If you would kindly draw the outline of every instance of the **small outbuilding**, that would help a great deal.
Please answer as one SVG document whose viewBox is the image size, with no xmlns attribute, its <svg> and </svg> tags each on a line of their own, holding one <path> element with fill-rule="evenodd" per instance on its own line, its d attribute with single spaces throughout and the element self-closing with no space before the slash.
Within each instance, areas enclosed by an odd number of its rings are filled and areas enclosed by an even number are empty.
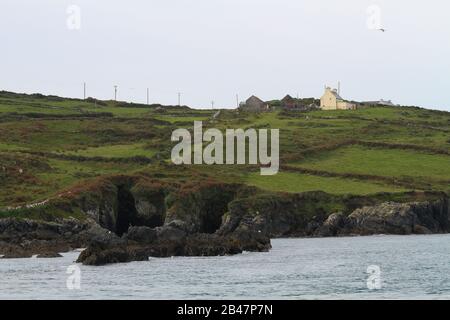
<svg viewBox="0 0 450 320">
<path fill-rule="evenodd" d="M 390 100 L 386 100 L 380 99 L 381 100 L 371 101 L 366 101 L 362 102 L 362 104 L 367 105 L 371 105 L 388 106 L 399 106 L 395 104 Z"/>
<path fill-rule="evenodd" d="M 293 97 L 288 94 L 281 100 L 281 107 L 285 109 L 295 109 L 299 107 L 299 105 L 298 100 L 293 98 Z"/>
<path fill-rule="evenodd" d="M 241 103 L 239 107 L 240 109 L 244 111 L 257 112 L 266 111 L 269 109 L 269 105 L 265 102 L 259 98 L 253 95 L 244 102 L 246 103 Z"/>
</svg>

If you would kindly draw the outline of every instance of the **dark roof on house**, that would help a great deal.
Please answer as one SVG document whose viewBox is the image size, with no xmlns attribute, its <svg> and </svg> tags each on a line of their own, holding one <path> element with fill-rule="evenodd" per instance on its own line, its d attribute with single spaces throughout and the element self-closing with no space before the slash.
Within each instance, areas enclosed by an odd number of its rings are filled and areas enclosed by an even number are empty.
<svg viewBox="0 0 450 320">
<path fill-rule="evenodd" d="M 338 99 L 340 100 L 344 100 L 338 93 L 336 90 L 331 90 L 332 94 Z"/>
<path fill-rule="evenodd" d="M 246 103 L 252 102 L 263 103 L 265 102 L 263 101 L 259 98 L 253 95 L 251 97 L 246 100 Z"/>
<path fill-rule="evenodd" d="M 287 95 L 280 101 L 285 102 L 295 102 L 295 99 L 291 96 L 289 94 Z"/>
</svg>

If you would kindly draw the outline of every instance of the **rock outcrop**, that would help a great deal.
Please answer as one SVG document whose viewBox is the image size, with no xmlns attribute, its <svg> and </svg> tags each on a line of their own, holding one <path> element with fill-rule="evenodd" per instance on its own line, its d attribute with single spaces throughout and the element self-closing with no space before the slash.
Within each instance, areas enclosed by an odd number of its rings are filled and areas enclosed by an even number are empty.
<svg viewBox="0 0 450 320">
<path fill-rule="evenodd" d="M 87 247 L 80 255 L 78 262 L 91 265 L 146 260 L 150 257 L 190 256 L 205 256 L 235 254 L 244 251 L 266 251 L 271 248 L 270 237 L 322 237 L 352 235 L 445 233 L 450 231 L 450 214 L 448 196 L 444 193 L 429 193 L 381 194 L 370 196 L 337 196 L 319 192 L 313 192 L 297 194 L 269 193 L 248 186 L 210 182 L 199 184 L 169 185 L 141 178 L 120 176 L 89 186 L 85 186 L 63 202 L 44 208 L 35 209 L 45 218 L 52 215 L 46 214 L 46 210 L 56 210 L 70 216 L 81 211 L 83 219 L 56 218 L 49 221 L 13 218 L 0 219 L 0 254 L 7 258 L 26 257 L 37 254 L 49 257 L 74 248 Z"/>
<path fill-rule="evenodd" d="M 450 210 L 447 198 L 433 201 L 404 203 L 387 202 L 374 206 L 366 206 L 355 210 L 347 216 L 340 213 L 331 214 L 324 222 L 313 231 L 314 236 L 364 235 L 385 234 L 394 234 L 398 235 L 417 234 L 446 233 L 450 232 Z"/>
<path fill-rule="evenodd" d="M 269 238 L 260 234 L 242 233 L 237 233 L 226 236 L 220 236 L 213 234 L 195 234 L 180 236 L 180 233 L 174 233 L 175 229 L 168 227 L 172 230 L 165 231 L 161 230 L 157 233 L 153 232 L 156 230 L 142 228 L 138 229 L 130 229 L 131 234 L 125 236 L 121 239 L 114 235 L 93 239 L 86 250 L 81 253 L 77 261 L 87 265 L 101 265 L 113 263 L 136 261 L 145 261 L 152 257 L 191 256 L 218 256 L 236 254 L 242 253 L 244 251 L 268 251 L 271 247 Z M 166 237 L 169 233 L 173 237 Z M 146 233 L 151 234 L 148 238 Z"/>
<path fill-rule="evenodd" d="M 35 254 L 45 256 L 57 255 L 57 253 L 70 251 L 76 248 L 85 247 L 93 237 L 108 233 L 109 231 L 100 227 L 98 224 L 91 220 L 81 221 L 74 219 L 63 219 L 51 222 L 38 221 L 27 219 L 8 218 L 6 219 L 0 219 L 0 254 L 4 255 L 3 258 L 13 258 L 30 257 Z"/>
<path fill-rule="evenodd" d="M 356 210 L 348 216 L 347 223 L 344 227 L 349 233 L 360 234 L 377 234 L 381 233 L 392 234 L 439 233 L 449 232 L 450 228 L 449 218 L 450 214 L 448 200 L 442 200 L 438 201 L 418 203 L 418 202 L 400 204 L 391 202 L 381 204 L 381 205 L 370 207 L 365 207 Z"/>
<path fill-rule="evenodd" d="M 37 258 L 57 258 L 62 257 L 62 255 L 56 252 L 48 252 L 46 253 L 42 253 L 38 255 L 37 254 Z"/>
</svg>

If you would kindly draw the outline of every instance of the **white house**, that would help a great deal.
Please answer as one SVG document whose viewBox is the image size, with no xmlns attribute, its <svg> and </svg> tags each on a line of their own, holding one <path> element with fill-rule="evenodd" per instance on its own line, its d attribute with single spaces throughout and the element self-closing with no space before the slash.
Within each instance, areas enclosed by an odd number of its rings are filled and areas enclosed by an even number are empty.
<svg viewBox="0 0 450 320">
<path fill-rule="evenodd" d="M 320 108 L 323 110 L 352 110 L 357 108 L 356 104 L 350 102 L 345 100 L 341 97 L 336 89 L 331 89 L 330 87 L 326 87 L 325 89 L 325 93 L 323 95 L 320 100 Z"/>
<path fill-rule="evenodd" d="M 381 100 L 371 101 L 366 101 L 362 102 L 363 104 L 372 105 L 389 106 L 398 106 L 398 105 L 393 103 L 391 100 L 387 100 L 379 99 Z"/>
</svg>

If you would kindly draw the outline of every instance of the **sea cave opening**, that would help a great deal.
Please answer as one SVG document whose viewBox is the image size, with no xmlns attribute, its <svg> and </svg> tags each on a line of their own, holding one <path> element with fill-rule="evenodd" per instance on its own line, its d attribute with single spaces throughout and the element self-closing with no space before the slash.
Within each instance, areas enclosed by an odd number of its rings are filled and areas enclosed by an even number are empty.
<svg viewBox="0 0 450 320">
<path fill-rule="evenodd" d="M 203 233 L 213 234 L 221 227 L 222 223 L 222 218 L 225 213 L 228 212 L 228 205 L 229 199 L 215 199 L 215 201 L 211 201 L 205 206 L 204 211 L 200 232 Z"/>
<path fill-rule="evenodd" d="M 135 200 L 133 196 L 129 190 L 124 186 L 118 186 L 118 192 L 117 196 L 118 198 L 117 217 L 115 229 L 115 233 L 119 236 L 121 236 L 126 233 L 131 225 L 135 225 L 134 223 L 137 219 L 138 213 L 135 204 Z"/>
<path fill-rule="evenodd" d="M 152 228 L 158 227 L 163 225 L 165 216 L 166 209 L 164 203 L 164 194 L 159 194 L 155 195 L 150 202 L 137 201 L 127 185 L 119 185 L 117 188 L 117 209 L 115 223 L 109 224 L 113 226 L 107 228 L 120 236 L 126 233 L 131 226 L 146 226 Z"/>
</svg>

